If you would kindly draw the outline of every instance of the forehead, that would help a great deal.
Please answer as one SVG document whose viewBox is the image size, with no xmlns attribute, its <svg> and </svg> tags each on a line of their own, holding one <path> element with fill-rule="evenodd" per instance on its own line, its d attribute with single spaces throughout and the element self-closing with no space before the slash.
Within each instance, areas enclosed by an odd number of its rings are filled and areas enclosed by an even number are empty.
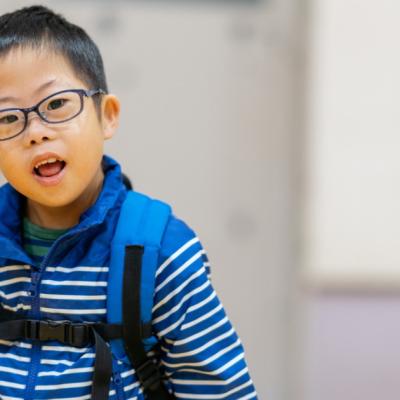
<svg viewBox="0 0 400 400">
<path fill-rule="evenodd" d="M 53 51 L 49 51 L 29 48 L 18 48 L 12 50 L 5 55 L 0 57 L 0 104 L 11 100 L 14 104 L 22 106 L 30 106 L 32 101 L 39 100 L 44 96 L 54 91 L 72 88 L 85 88 L 84 83 L 77 77 L 69 63 L 64 56 Z"/>
</svg>

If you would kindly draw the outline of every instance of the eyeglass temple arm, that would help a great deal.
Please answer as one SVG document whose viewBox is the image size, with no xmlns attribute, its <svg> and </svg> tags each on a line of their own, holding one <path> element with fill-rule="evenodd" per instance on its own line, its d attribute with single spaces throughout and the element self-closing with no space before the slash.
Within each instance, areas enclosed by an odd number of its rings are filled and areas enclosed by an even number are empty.
<svg viewBox="0 0 400 400">
<path fill-rule="evenodd" d="M 106 92 L 104 90 L 100 89 L 90 89 L 92 90 L 87 90 L 85 91 L 85 95 L 88 97 L 90 97 L 96 94 L 106 94 Z"/>
</svg>

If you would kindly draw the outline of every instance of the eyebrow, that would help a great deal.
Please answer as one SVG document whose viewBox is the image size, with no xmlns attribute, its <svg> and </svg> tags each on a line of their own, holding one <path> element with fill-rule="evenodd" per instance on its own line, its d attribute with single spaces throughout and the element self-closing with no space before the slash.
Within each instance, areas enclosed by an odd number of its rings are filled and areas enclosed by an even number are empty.
<svg viewBox="0 0 400 400">
<path fill-rule="evenodd" d="M 34 94 L 35 94 L 48 87 L 52 85 L 56 80 L 56 78 L 54 78 L 50 80 L 39 86 L 34 92 Z M 0 97 L 0 102 L 14 102 L 18 101 L 18 98 L 12 96 L 8 96 L 6 97 Z"/>
</svg>

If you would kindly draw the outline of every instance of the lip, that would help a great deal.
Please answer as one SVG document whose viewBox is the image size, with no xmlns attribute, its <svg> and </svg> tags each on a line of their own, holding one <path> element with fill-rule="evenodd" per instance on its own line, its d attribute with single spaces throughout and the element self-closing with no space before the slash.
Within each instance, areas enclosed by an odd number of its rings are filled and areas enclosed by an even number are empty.
<svg viewBox="0 0 400 400">
<path fill-rule="evenodd" d="M 62 179 L 65 173 L 66 165 L 64 167 L 59 173 L 53 176 L 49 177 L 42 177 L 36 174 L 34 170 L 35 165 L 40 162 L 46 160 L 50 158 L 56 158 L 62 160 L 66 163 L 65 159 L 56 153 L 52 152 L 47 152 L 37 156 L 33 158 L 31 165 L 31 172 L 34 177 L 41 185 L 46 186 L 53 186 L 58 184 Z"/>
</svg>

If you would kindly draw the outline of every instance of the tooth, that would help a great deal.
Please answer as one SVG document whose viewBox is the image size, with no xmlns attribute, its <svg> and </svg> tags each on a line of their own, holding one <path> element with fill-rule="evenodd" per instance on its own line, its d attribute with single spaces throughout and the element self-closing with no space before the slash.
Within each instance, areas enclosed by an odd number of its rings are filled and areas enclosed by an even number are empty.
<svg viewBox="0 0 400 400">
<path fill-rule="evenodd" d="M 36 164 L 35 168 L 38 168 L 42 165 L 49 163 L 53 163 L 57 161 L 57 159 L 53 157 L 51 158 L 50 158 L 46 160 L 44 160 Z"/>
</svg>

